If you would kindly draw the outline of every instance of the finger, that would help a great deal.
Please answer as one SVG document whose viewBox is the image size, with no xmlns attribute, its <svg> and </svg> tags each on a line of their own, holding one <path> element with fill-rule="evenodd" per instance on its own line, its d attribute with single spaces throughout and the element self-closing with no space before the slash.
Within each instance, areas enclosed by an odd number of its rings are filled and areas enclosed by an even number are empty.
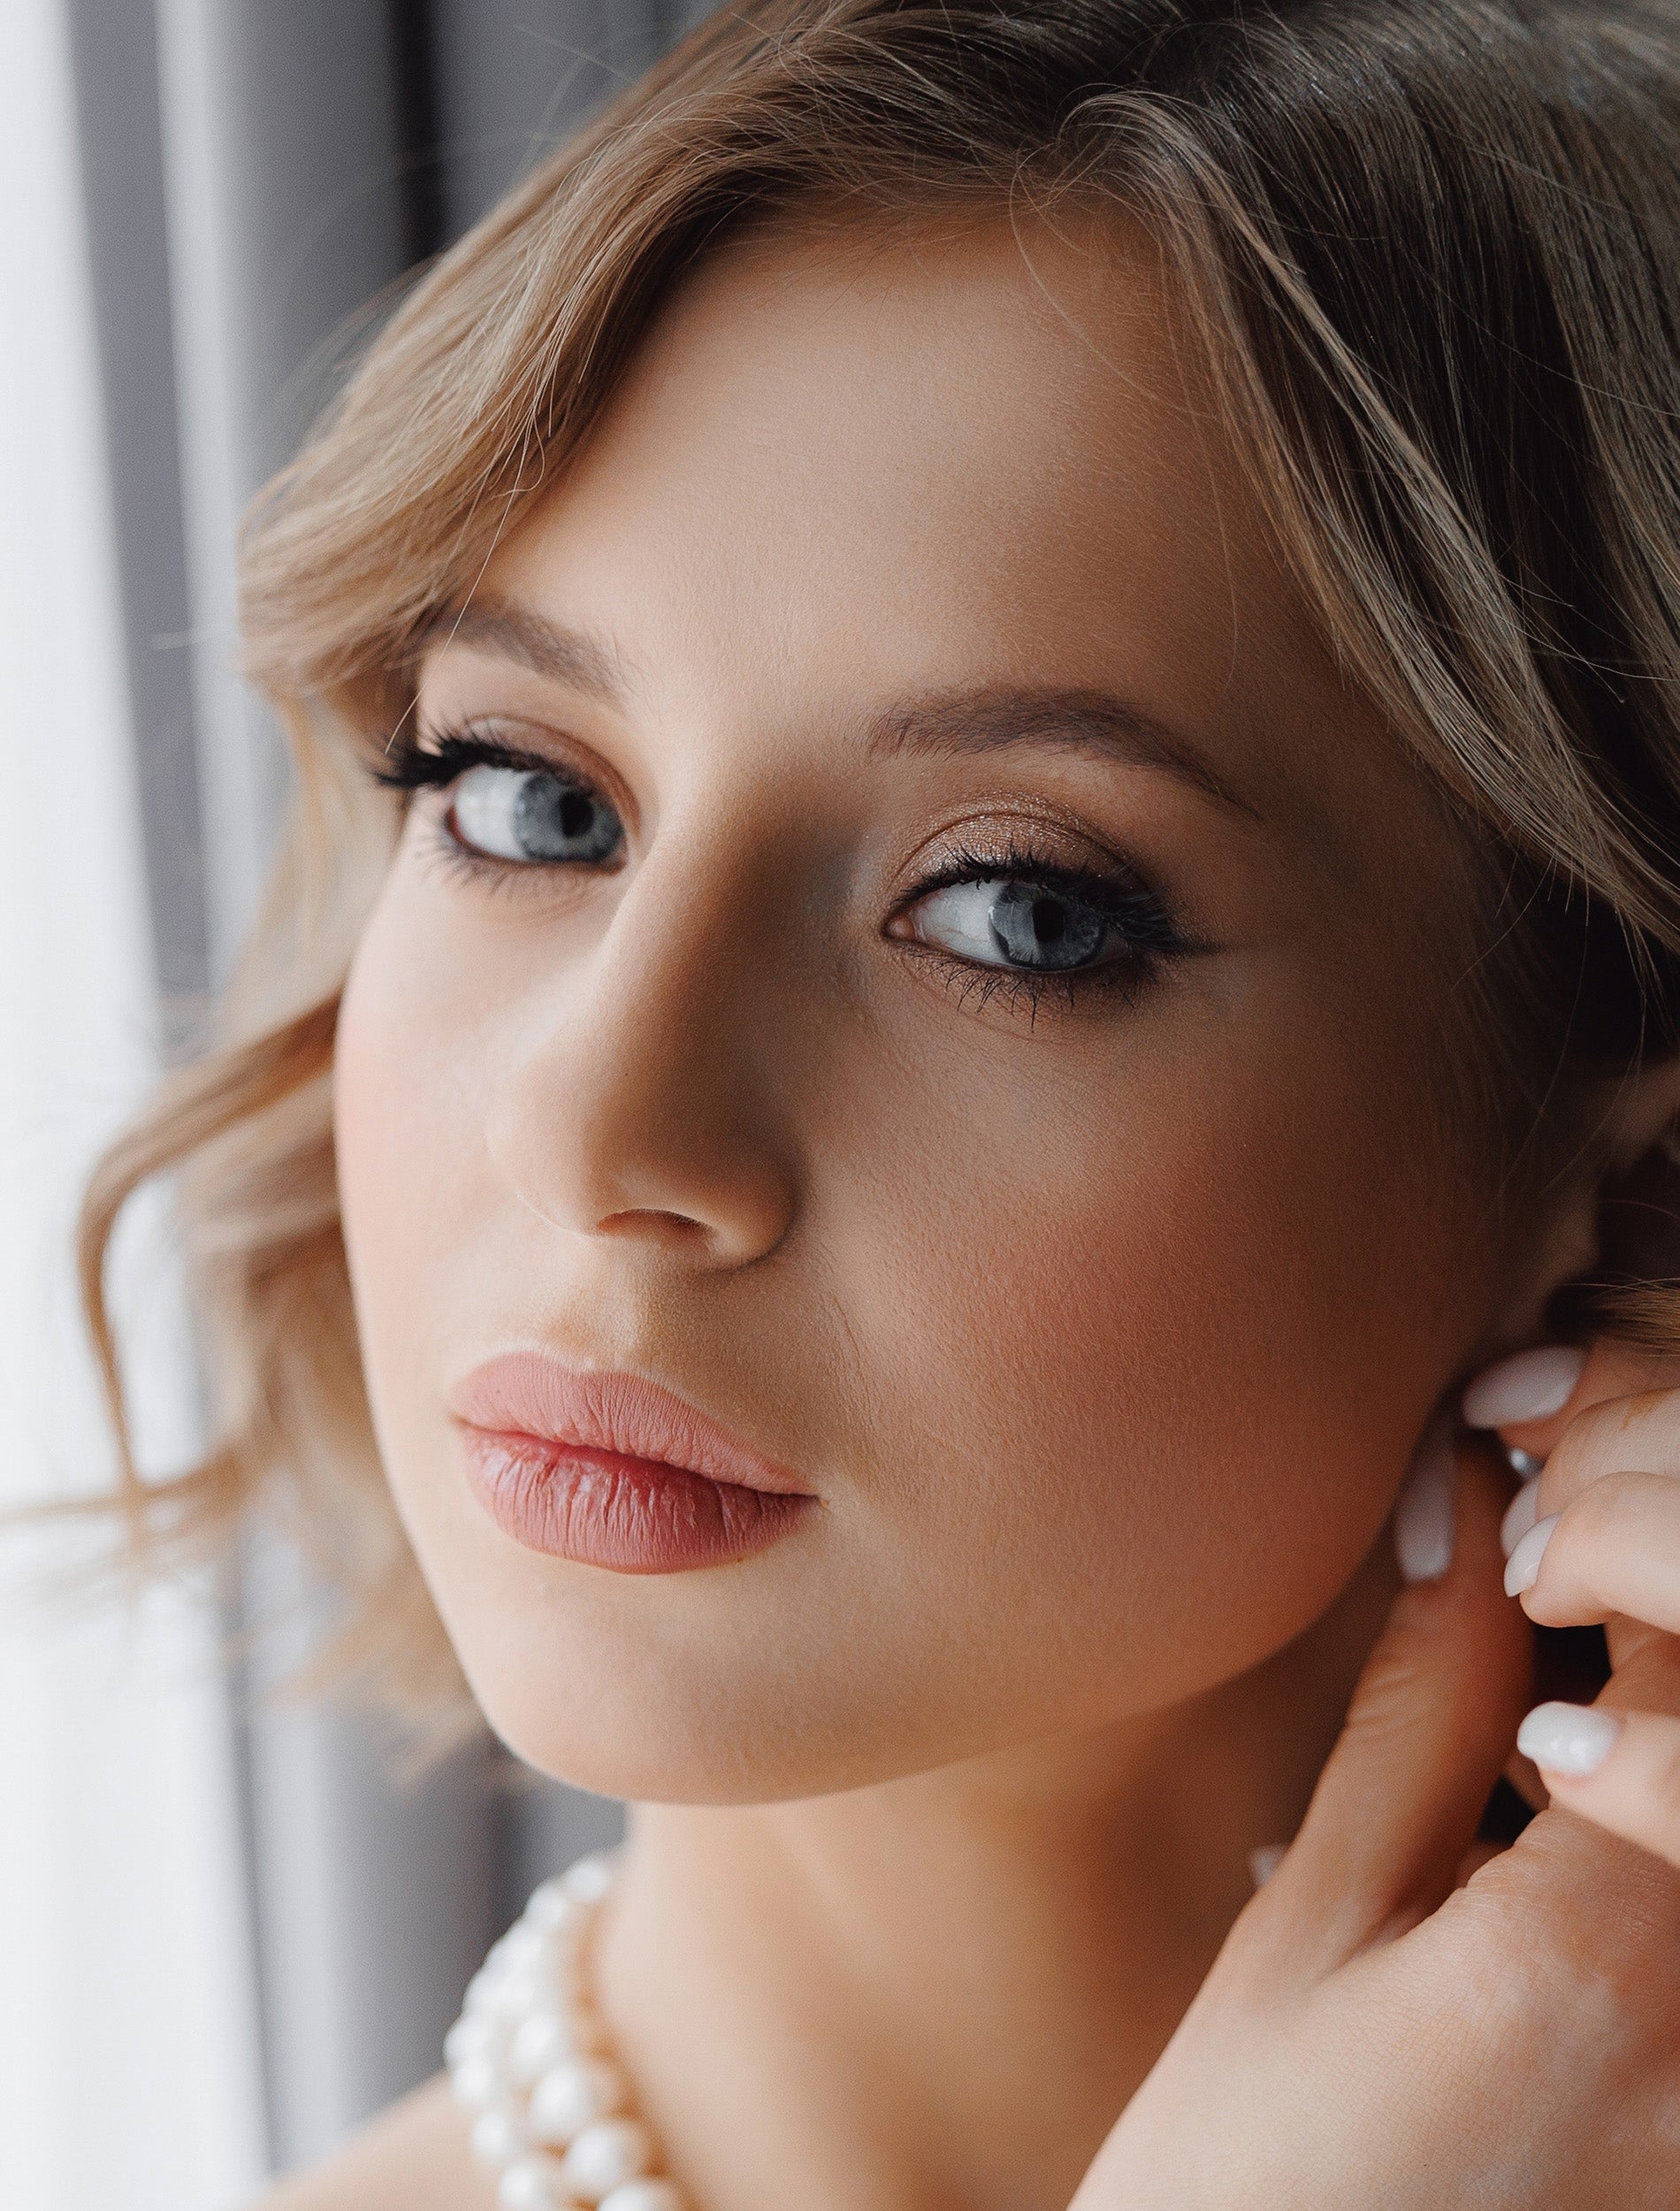
<svg viewBox="0 0 1680 2211">
<path fill-rule="evenodd" d="M 1673 1379 L 1673 1363 L 1638 1346 L 1596 1344 L 1560 1434 L 1538 1479 L 1521 1488 L 1508 1509 L 1501 1536 L 1509 1555 L 1523 1534 L 1540 1520 L 1563 1512 L 1590 1488 L 1616 1474 L 1650 1473 L 1680 1476 L 1680 1392 L 1665 1385 Z M 1637 1612 L 1611 1610 L 1604 1619 L 1612 1665 L 1623 1665 L 1652 1629 Z M 1661 1381 L 1663 1387 L 1634 1387 Z"/>
<path fill-rule="evenodd" d="M 1518 1741 L 1538 1765 L 1556 1804 L 1680 1867 L 1680 1719 L 1669 1715 L 1552 1703 L 1538 1707 L 1523 1723 Z"/>
<path fill-rule="evenodd" d="M 1540 1519 L 1516 1544 L 1507 1563 L 1503 1586 L 1537 1624 L 1556 1627 L 1597 1624 L 1623 1614 L 1669 1633 L 1680 1633 L 1680 1480 L 1662 1473 L 1617 1473 L 1602 1476 L 1560 1512 Z"/>
<path fill-rule="evenodd" d="M 1477 1840 L 1462 1854 L 1455 1870 L 1453 1886 L 1455 1889 L 1465 1887 L 1476 1873 L 1502 1854 L 1505 1846 L 1491 1841 Z"/>
<path fill-rule="evenodd" d="M 1529 1348 L 1502 1359 L 1474 1377 L 1462 1392 L 1460 1410 L 1465 1424 L 1473 1430 L 1497 1431 L 1502 1442 L 1544 1455 L 1553 1445 L 1573 1400 L 1578 1399 L 1591 1359 L 1589 1351 L 1566 1343 Z"/>
<path fill-rule="evenodd" d="M 1558 1512 L 1593 1485 L 1614 1474 L 1680 1475 L 1680 1389 L 1661 1389 L 1610 1397 L 1580 1410 L 1568 1421 L 1538 1479 L 1537 1518 Z"/>
<path fill-rule="evenodd" d="M 1516 1354 L 1478 1374 L 1463 1391 L 1460 1409 L 1469 1427 L 1498 1432 L 1501 1443 L 1546 1461 L 1559 1448 L 1570 1425 L 1583 1413 L 1605 1402 L 1680 1386 L 1680 1360 L 1607 1335 L 1595 1339 L 1588 1348 L 1554 1344 Z"/>
<path fill-rule="evenodd" d="M 1311 1982 L 1383 1936 L 1401 1932 L 1448 1894 L 1490 1791 L 1508 1755 L 1531 1680 L 1531 1637 L 1519 1612 L 1501 1595 L 1497 1527 L 1508 1480 L 1490 1450 L 1462 1443 L 1456 1447 L 1455 1528 L 1451 1565 L 1440 1578 L 1403 1587 L 1358 1684 L 1341 1736 L 1323 1772 L 1301 1830 L 1277 1873 L 1255 1901 L 1249 1939 L 1265 1947 L 1267 1969 L 1293 1983 Z"/>
<path fill-rule="evenodd" d="M 1545 1944 L 1559 1992 L 1587 1994 L 1636 2035 L 1656 2031 L 1664 2048 L 1672 2047 L 1674 1982 L 1669 1962 L 1680 1954 L 1680 1877 L 1674 1864 L 1623 1832 L 1632 1819 L 1611 1823 L 1589 1816 L 1587 1797 L 1566 1800 L 1571 1778 L 1559 1768 L 1592 1762 L 1547 1733 L 1548 1719 L 1529 1715 L 1519 1737 L 1524 1751 L 1545 1758 L 1552 1804 L 1525 1827 L 1504 1859 L 1484 1874 L 1520 1924 L 1533 1928 Z M 1680 1641 L 1652 1632 L 1591 1705 L 1564 1708 L 1615 1726 L 1636 1715 L 1680 1722 Z M 1662 1824 L 1648 1803 L 1641 1817 L 1653 1831 Z"/>
</svg>

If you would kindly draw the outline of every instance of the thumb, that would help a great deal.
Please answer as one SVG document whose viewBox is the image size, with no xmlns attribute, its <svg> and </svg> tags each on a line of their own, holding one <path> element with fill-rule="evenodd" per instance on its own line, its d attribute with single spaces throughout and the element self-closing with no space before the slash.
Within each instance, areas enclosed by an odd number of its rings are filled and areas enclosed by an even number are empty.
<svg viewBox="0 0 1680 2211">
<path fill-rule="evenodd" d="M 1411 1480 L 1436 1483 L 1454 1504 L 1455 1534 L 1450 1564 L 1440 1576 L 1402 1587 L 1357 1685 L 1340 1737 L 1319 1779 L 1301 1831 L 1277 1873 L 1254 1902 L 1255 1938 L 1279 1949 L 1279 1963 L 1294 1981 L 1316 1979 L 1379 1939 L 1391 1938 L 1430 1912 L 1447 1895 L 1528 1702 L 1533 1638 L 1520 1609 L 1503 1595 L 1499 1524 L 1509 1487 L 1509 1474 L 1485 1444 L 1443 1440 L 1421 1457 Z"/>
</svg>

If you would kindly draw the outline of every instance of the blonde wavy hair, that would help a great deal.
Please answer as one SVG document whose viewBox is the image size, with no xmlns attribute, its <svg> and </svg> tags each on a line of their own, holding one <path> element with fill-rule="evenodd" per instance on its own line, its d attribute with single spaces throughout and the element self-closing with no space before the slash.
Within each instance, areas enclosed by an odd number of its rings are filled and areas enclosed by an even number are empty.
<svg viewBox="0 0 1680 2211">
<path fill-rule="evenodd" d="M 1617 1067 L 1674 1043 L 1680 967 L 1680 44 L 1671 5 L 1593 0 L 748 0 L 717 17 L 508 197 L 417 284 L 301 453 L 256 502 L 242 543 L 243 650 L 290 734 L 296 796 L 273 886 L 213 1051 L 171 1080 L 93 1176 L 80 1230 L 85 1304 L 123 1448 L 118 1503 L 142 1551 L 199 1545 L 227 1532 L 257 1497 L 275 1498 L 355 1600 L 356 1656 L 401 1703 L 440 1711 L 465 1695 L 381 1478 L 360 1370 L 335 1187 L 330 1097 L 338 992 L 398 825 L 395 803 L 363 770 L 410 708 L 417 640 L 470 592 L 492 550 L 587 434 L 672 282 L 743 223 L 911 219 L 936 210 L 1111 203 L 1152 234 L 1299 585 L 1346 668 L 1453 800 L 1488 891 L 1486 1094 L 1512 1144 L 1530 1147 L 1565 1060 Z M 215 1448 L 176 1480 L 144 1480 L 132 1460 L 103 1278 L 113 1224 L 137 1186 L 173 1176 L 218 1399 Z M 1669 1292 L 1654 1290 L 1643 1318 L 1671 1330 Z"/>
</svg>

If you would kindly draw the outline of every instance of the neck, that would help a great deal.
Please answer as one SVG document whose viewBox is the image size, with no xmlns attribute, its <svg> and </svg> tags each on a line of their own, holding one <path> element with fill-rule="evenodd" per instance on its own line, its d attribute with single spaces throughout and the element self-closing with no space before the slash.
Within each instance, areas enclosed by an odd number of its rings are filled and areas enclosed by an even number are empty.
<svg viewBox="0 0 1680 2211">
<path fill-rule="evenodd" d="M 1254 1672 L 1168 1712 L 828 1798 L 760 1807 L 639 1807 L 600 1955 L 603 2001 L 646 2115 L 668 2146 L 672 2167 L 706 2211 L 771 2211 L 793 2197 L 820 2211 L 1061 2211 L 1120 2109 L 1160 2053 L 1251 1890 L 1248 1853 L 1294 1833 L 1393 1587 L 1392 1569 L 1376 1554 L 1334 1608 L 1301 1640 Z"/>
</svg>

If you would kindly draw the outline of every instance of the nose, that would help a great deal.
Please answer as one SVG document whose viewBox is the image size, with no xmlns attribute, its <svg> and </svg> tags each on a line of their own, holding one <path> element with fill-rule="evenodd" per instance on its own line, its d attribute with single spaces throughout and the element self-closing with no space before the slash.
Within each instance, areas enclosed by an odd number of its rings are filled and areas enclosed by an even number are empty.
<svg viewBox="0 0 1680 2211">
<path fill-rule="evenodd" d="M 778 1079 L 788 1068 L 786 1023 L 794 999 L 778 985 L 771 929 L 749 911 L 751 891 L 717 868 L 662 864 L 650 853 L 629 881 L 601 937 L 537 986 L 519 1048 L 492 1090 L 485 1131 L 491 1159 L 523 1202 L 556 1228 L 716 1269 L 745 1266 L 775 1249 L 797 1211 L 797 1178 Z"/>
</svg>

